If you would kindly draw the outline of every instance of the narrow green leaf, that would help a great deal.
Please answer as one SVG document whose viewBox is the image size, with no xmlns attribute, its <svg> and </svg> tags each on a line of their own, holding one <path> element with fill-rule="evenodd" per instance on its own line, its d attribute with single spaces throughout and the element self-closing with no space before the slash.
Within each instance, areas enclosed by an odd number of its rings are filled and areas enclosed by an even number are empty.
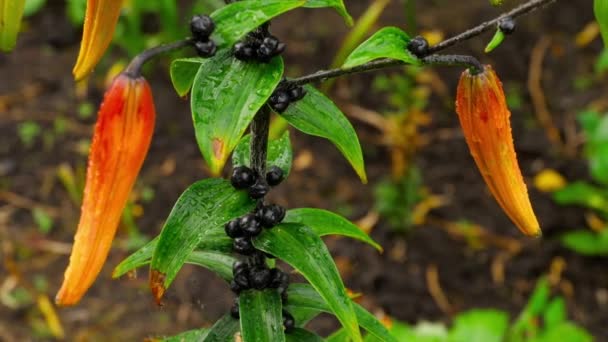
<svg viewBox="0 0 608 342">
<path fill-rule="evenodd" d="M 288 263 L 303 275 L 324 299 L 338 319 L 356 342 L 361 341 L 361 337 L 357 321 L 356 315 L 336 266 L 327 248 L 319 236 L 314 233 L 310 228 L 299 224 L 289 223 L 282 223 L 271 229 L 266 230 L 253 240 L 254 246 L 258 249 L 271 254 Z"/>
<path fill-rule="evenodd" d="M 509 317 L 508 313 L 496 310 L 471 310 L 460 314 L 455 318 L 454 323 L 449 335 L 448 342 L 500 342 L 504 341 L 508 326 L 509 321 Z"/>
<path fill-rule="evenodd" d="M 221 179 L 207 179 L 193 184 L 181 195 L 171 212 L 161 232 L 160 237 L 152 257 L 151 265 L 150 284 L 157 301 L 159 302 L 165 290 L 171 283 L 189 256 L 199 243 L 204 240 L 211 227 L 218 227 L 231 219 L 242 215 L 254 209 L 254 203 L 245 192 L 235 190 L 228 181 Z"/>
<path fill-rule="evenodd" d="M 283 63 L 281 58 L 274 58 L 269 64 L 240 61 L 232 57 L 230 52 L 223 52 L 208 60 L 204 68 L 199 69 L 193 84 L 191 100 L 191 106 L 196 136 L 199 147 L 213 174 L 218 175 L 221 171 L 229 155 L 237 145 L 247 127 L 257 112 L 266 102 L 281 79 L 283 72 Z"/>
<path fill-rule="evenodd" d="M 149 264 L 152 257 L 153 253 L 156 248 L 159 239 L 159 235 L 125 259 L 113 270 L 112 277 L 114 278 L 118 278 L 130 271 L 145 265 Z"/>
<path fill-rule="evenodd" d="M 608 239 L 601 239 L 598 233 L 587 230 L 575 230 L 566 233 L 560 237 L 562 244 L 568 248 L 584 255 L 595 256 L 599 256 L 608 255 Z"/>
<path fill-rule="evenodd" d="M 4 51 L 7 52 L 12 50 L 16 44 L 17 36 L 20 29 L 22 16 L 24 11 L 25 0 L 0 0 L 0 51 Z"/>
<path fill-rule="evenodd" d="M 218 46 L 223 47 L 231 45 L 238 41 L 248 33 L 252 31 L 264 23 L 281 14 L 305 4 L 306 0 L 246 0 L 244 1 L 234 2 L 217 10 L 210 15 L 216 25 L 212 38 Z"/>
<path fill-rule="evenodd" d="M 204 328 L 202 329 L 198 329 L 186 331 L 174 336 L 169 337 L 165 337 L 160 341 L 165 342 L 182 342 L 201 341 L 206 338 L 210 329 Z"/>
<path fill-rule="evenodd" d="M 232 267 L 237 259 L 230 255 L 216 252 L 202 251 L 195 251 L 191 253 L 186 262 L 190 264 L 197 265 L 208 269 L 216 273 L 225 280 L 228 281 L 232 280 L 233 276 Z"/>
<path fill-rule="evenodd" d="M 381 252 L 383 248 L 357 226 L 343 217 L 329 211 L 315 208 L 299 208 L 288 210 L 285 218 L 283 222 L 300 223 L 312 229 L 318 236 L 333 235 L 340 235 L 353 238 L 369 244 Z"/>
<path fill-rule="evenodd" d="M 209 59 L 197 58 L 181 58 L 172 61 L 170 68 L 170 74 L 172 83 L 179 96 L 183 97 L 189 92 L 193 84 L 198 71 L 200 68 Z"/>
<path fill-rule="evenodd" d="M 267 161 L 267 165 L 271 166 L 275 165 L 282 169 L 286 177 L 288 175 L 291 169 L 293 157 L 292 147 L 289 135 L 289 131 L 285 131 L 279 139 L 271 140 L 268 142 Z M 250 166 L 250 155 L 251 147 L 250 149 L 251 135 L 246 135 L 241 140 L 235 149 L 232 158 L 233 165 L 241 165 Z"/>
<path fill-rule="evenodd" d="M 420 60 L 407 50 L 407 45 L 411 38 L 405 32 L 398 28 L 394 27 L 385 27 L 374 34 L 355 49 L 347 58 L 343 65 L 343 68 L 351 68 L 377 59 L 388 58 L 400 60 L 407 64 L 420 65 Z"/>
<path fill-rule="evenodd" d="M 307 134 L 328 139 L 336 146 L 350 163 L 365 184 L 367 181 L 361 147 L 355 131 L 353 127 L 345 116 L 329 98 L 311 86 L 305 86 L 307 93 L 303 99 L 289 106 L 287 110 L 281 114 L 293 127 Z"/>
<path fill-rule="evenodd" d="M 256 290 L 248 290 L 240 293 L 239 298 L 239 309 L 241 331 L 243 342 L 263 342 L 268 341 L 285 342 L 285 337 L 282 316 L 282 307 L 280 295 L 276 289 L 267 289 L 262 291 Z"/>
<path fill-rule="evenodd" d="M 333 333 L 329 336 L 327 337 L 326 342 L 349 342 L 351 341 L 349 337 L 348 333 L 345 329 L 341 328 Z M 364 340 L 367 342 L 368 338 Z"/>
<path fill-rule="evenodd" d="M 553 195 L 554 200 L 561 205 L 579 205 L 598 210 L 608 211 L 608 199 L 604 191 L 601 189 L 585 182 L 579 181 L 569 184 L 565 187 L 555 192 Z"/>
<path fill-rule="evenodd" d="M 506 37 L 503 31 L 499 28 L 498 27 L 493 37 L 486 47 L 484 51 L 486 53 L 490 53 L 502 43 Z"/>
<path fill-rule="evenodd" d="M 547 329 L 551 329 L 567 321 L 567 315 L 565 302 L 562 297 L 557 297 L 552 300 L 547 306 L 546 310 L 543 314 L 543 320 L 544 324 Z"/>
<path fill-rule="evenodd" d="M 303 7 L 310 8 L 316 8 L 333 7 L 344 19 L 349 26 L 353 26 L 353 20 L 346 8 L 343 0 L 307 0 Z"/>
<path fill-rule="evenodd" d="M 534 341 L 537 342 L 553 342 L 557 341 L 580 342 L 590 342 L 594 341 L 593 336 L 583 328 L 576 325 L 576 324 L 569 322 L 565 322 L 547 331 L 539 338 Z"/>
<path fill-rule="evenodd" d="M 207 342 L 232 342 L 236 341 L 235 335 L 239 330 L 239 320 L 235 319 L 229 314 L 225 315 L 212 326 L 209 330 L 208 334 L 204 339 L 198 341 Z"/>
<path fill-rule="evenodd" d="M 601 34 L 604 41 L 605 47 L 608 47 L 608 0 L 594 0 L 594 11 L 596 19 L 600 27 Z"/>
<path fill-rule="evenodd" d="M 300 284 L 294 283 L 289 286 L 288 291 L 288 295 L 289 301 L 286 307 L 288 311 L 295 311 L 304 308 L 326 312 L 330 313 L 334 313 L 330 308 L 325 300 L 323 300 L 317 291 L 307 284 Z M 359 325 L 370 334 L 382 341 L 396 341 L 395 339 L 376 317 L 370 313 L 364 308 L 356 303 L 352 303 Z M 348 301 L 353 302 L 349 298 Z"/>
<path fill-rule="evenodd" d="M 301 328 L 297 328 L 285 335 L 287 342 L 321 342 L 325 341 L 324 339 L 310 331 Z"/>
</svg>

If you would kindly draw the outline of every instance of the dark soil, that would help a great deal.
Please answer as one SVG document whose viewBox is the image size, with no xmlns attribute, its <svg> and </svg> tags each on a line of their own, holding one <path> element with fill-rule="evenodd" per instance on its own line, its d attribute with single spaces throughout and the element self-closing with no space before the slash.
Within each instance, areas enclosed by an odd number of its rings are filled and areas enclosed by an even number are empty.
<svg viewBox="0 0 608 342">
<path fill-rule="evenodd" d="M 532 200 L 545 234 L 542 239 L 531 240 L 522 236 L 506 217 L 487 191 L 459 132 L 445 138 L 435 133 L 444 130 L 457 132 L 458 122 L 450 103 L 435 94 L 430 109 L 434 123 L 425 132 L 434 139 L 418 153 L 416 161 L 431 192 L 449 197 L 449 204 L 431 212 L 429 222 L 404 235 L 390 229 L 381 219 L 371 234 L 385 249 L 383 255 L 356 242 L 333 238 L 326 240 L 342 271 L 348 288 L 363 293 L 362 303 L 375 312 L 383 311 L 398 319 L 413 323 L 421 320 L 448 321 L 452 314 L 471 308 L 490 307 L 508 310 L 514 316 L 522 309 L 538 278 L 549 273 L 557 258 L 563 258 L 566 267 L 554 288 L 556 293 L 566 296 L 570 318 L 589 329 L 601 341 L 608 341 L 608 276 L 606 259 L 580 256 L 563 248 L 557 239 L 560 233 L 585 226 L 584 209 L 560 207 L 530 186 Z M 52 298 L 61 282 L 79 211 L 55 175 L 58 166 L 65 163 L 83 171 L 87 155 L 79 152 L 79 142 L 90 138 L 94 116 L 82 120 L 77 114 L 79 105 L 85 100 L 97 106 L 103 93 L 102 74 L 95 77 L 85 98 L 78 97 L 70 72 L 77 52 L 80 35 L 63 20 L 61 5 L 55 5 L 32 19 L 15 52 L 0 57 L 0 241 L 4 262 L 0 272 L 0 298 L 10 285 L 9 269 L 14 265 L 21 275 L 18 287 L 35 288 Z M 489 35 L 469 41 L 449 51 L 474 54 L 495 67 L 505 84 L 516 84 L 523 90 L 523 106 L 513 113 L 514 134 L 522 170 L 528 181 L 542 168 L 553 167 L 571 180 L 588 177 L 585 161 L 579 157 L 566 158 L 558 153 L 536 121 L 526 86 L 531 51 L 542 36 L 549 36 L 553 42 L 544 62 L 543 76 L 545 95 L 558 127 L 566 129 L 575 113 L 606 94 L 605 80 L 584 91 L 574 90 L 574 81 L 582 75 L 591 75 L 593 63 L 602 46 L 599 40 L 584 48 L 575 47 L 573 36 L 594 18 L 589 1 L 560 1 L 550 9 L 520 19 L 516 34 L 491 55 L 481 55 Z M 137 279 L 110 280 L 111 269 L 130 252 L 126 250 L 127 232 L 120 231 L 104 271 L 81 303 L 73 308 L 57 310 L 68 340 L 131 341 L 206 326 L 229 310 L 233 298 L 223 281 L 206 270 L 186 266 L 167 293 L 164 308 L 156 307 L 147 287 L 147 269 L 142 269 Z M 176 97 L 164 68 L 150 76 L 158 114 L 157 128 L 151 149 L 139 178 L 139 190 L 144 184 L 155 191 L 154 199 L 143 204 L 143 214 L 136 222 L 142 233 L 150 237 L 157 234 L 177 197 L 189 184 L 208 175 L 194 139 L 188 101 Z M 363 186 L 335 148 L 327 142 L 292 131 L 296 157 L 309 152 L 315 157 L 312 166 L 294 171 L 288 181 L 271 194 L 273 200 L 289 207 L 317 207 L 348 212 L 352 219 L 362 218 L 373 206 L 373 184 L 390 173 L 388 152 L 368 139 L 377 132 L 362 123 L 353 121 L 362 138 L 370 183 Z M 301 10 L 287 15 L 271 25 L 274 33 L 290 44 L 286 54 L 287 75 L 293 76 L 328 66 L 347 29 L 331 10 Z M 419 2 L 418 29 L 441 29 L 448 37 L 498 13 L 482 0 L 462 2 Z M 39 340 L 41 316 L 34 303 L 11 309 L 0 301 L 0 341 Z M 384 102 L 369 91 L 371 75 L 360 75 L 341 80 L 333 97 L 340 103 L 350 103 L 379 110 Z M 445 229 L 445 223 L 465 220 L 479 225 L 499 238 L 508 239 L 522 248 L 511 254 L 491 243 L 475 246 Z M 29 148 L 17 136 L 18 125 L 31 120 L 43 126 L 43 132 L 53 132 L 53 119 L 63 117 L 68 123 L 66 132 L 35 141 Z M 32 218 L 31 210 L 41 204 L 55 216 L 55 227 L 46 235 L 40 232 Z M 440 285 L 449 305 L 441 307 L 430 293 L 426 274 L 436 268 Z M 404 25 L 402 3 L 394 1 L 382 18 L 382 25 Z M 436 69 L 452 95 L 460 69 Z M 313 323 L 319 332 L 328 333 L 337 326 L 333 320 L 318 320 Z M 370 1 L 347 1 L 355 18 L 362 12 Z M 505 266 L 502 279 L 494 273 L 498 264 Z M 113 61 L 106 58 L 100 71 Z"/>
</svg>

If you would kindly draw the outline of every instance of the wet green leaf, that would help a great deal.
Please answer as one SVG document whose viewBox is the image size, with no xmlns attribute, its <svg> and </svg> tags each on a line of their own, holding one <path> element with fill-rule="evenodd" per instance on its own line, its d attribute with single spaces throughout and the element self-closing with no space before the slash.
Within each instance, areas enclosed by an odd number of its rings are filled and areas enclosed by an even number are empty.
<svg viewBox="0 0 608 342">
<path fill-rule="evenodd" d="M 281 298 L 276 289 L 267 289 L 262 291 L 256 290 L 248 290 L 240 293 L 239 298 L 239 306 L 241 333 L 244 342 L 260 342 L 269 341 L 284 342 L 285 338 L 282 315 L 282 307 Z"/>
<path fill-rule="evenodd" d="M 324 312 L 333 313 L 327 303 L 314 288 L 307 284 L 299 284 L 295 283 L 290 285 L 288 289 L 288 296 L 289 300 L 286 309 L 291 312 L 295 312 L 304 308 L 312 310 L 316 310 Z M 382 341 L 396 341 L 384 326 L 370 313 L 364 308 L 356 303 L 352 303 L 359 325 L 369 333 Z"/>
<path fill-rule="evenodd" d="M 374 34 L 355 49 L 347 58 L 343 65 L 343 68 L 349 68 L 364 64 L 377 59 L 386 58 L 396 59 L 408 64 L 419 65 L 420 61 L 412 54 L 407 49 L 407 45 L 410 40 L 409 36 L 405 32 L 398 28 L 394 27 L 385 27 Z"/>
<path fill-rule="evenodd" d="M 299 208 L 288 210 L 285 218 L 283 222 L 300 223 L 312 229 L 318 236 L 333 235 L 340 235 L 350 237 L 367 243 L 381 252 L 383 248 L 357 226 L 341 216 L 326 210 L 311 208 Z"/>
<path fill-rule="evenodd" d="M 235 342 L 235 335 L 239 330 L 239 320 L 233 318 L 230 314 L 226 314 L 219 320 L 210 328 L 208 333 L 204 339 L 198 341 L 205 342 Z"/>
<path fill-rule="evenodd" d="M 307 93 L 305 97 L 299 101 L 290 105 L 286 111 L 281 114 L 293 127 L 307 134 L 328 139 L 335 145 L 350 163 L 365 184 L 367 180 L 361 147 L 355 131 L 353 127 L 345 116 L 333 102 L 323 94 L 311 86 L 305 86 Z"/>
<path fill-rule="evenodd" d="M 288 223 L 282 223 L 271 229 L 266 230 L 253 240 L 254 246 L 258 249 L 271 254 L 285 261 L 302 274 L 325 300 L 327 304 L 338 319 L 349 332 L 350 336 L 356 341 L 362 341 L 354 309 L 334 262 L 327 248 L 319 236 L 309 228 L 300 224 Z"/>
<path fill-rule="evenodd" d="M 161 232 L 159 240 L 152 256 L 150 281 L 153 292 L 157 300 L 161 298 L 164 291 L 171 283 L 189 256 L 200 242 L 204 240 L 211 228 L 220 226 L 232 219 L 251 211 L 254 207 L 254 203 L 245 192 L 235 190 L 228 181 L 221 179 L 208 179 L 194 183 L 180 197 L 171 212 Z"/>
<path fill-rule="evenodd" d="M 179 96 L 185 96 L 190 90 L 193 84 L 198 71 L 203 64 L 209 60 L 200 58 L 181 58 L 172 61 L 170 68 L 170 74 L 173 86 Z"/>
<path fill-rule="evenodd" d="M 207 268 L 217 274 L 225 280 L 228 281 L 232 280 L 233 276 L 232 267 L 237 259 L 230 255 L 216 252 L 204 251 L 193 251 L 187 259 L 187 263 Z"/>
<path fill-rule="evenodd" d="M 310 331 L 301 328 L 297 328 L 290 332 L 285 335 L 287 342 L 323 342 L 324 339 Z"/>
<path fill-rule="evenodd" d="M 229 52 L 223 52 L 210 59 L 197 73 L 192 89 L 191 106 L 197 142 L 201 151 L 213 174 L 218 175 L 221 171 L 228 157 L 240 140 L 245 130 L 258 111 L 266 102 L 281 79 L 283 72 L 283 63 L 281 58 L 274 58 L 269 64 L 250 62 L 243 62 L 233 58 Z"/>
<path fill-rule="evenodd" d="M 200 341 L 204 339 L 209 334 L 209 329 L 204 328 L 202 329 L 198 329 L 186 331 L 174 336 L 162 338 L 161 342 L 183 342 Z"/>
<path fill-rule="evenodd" d="M 237 42 L 247 34 L 257 28 L 264 23 L 281 14 L 305 4 L 306 0 L 248 0 L 231 3 L 217 10 L 210 15 L 216 25 L 216 27 L 211 37 L 219 47 L 223 47 L 231 45 Z"/>
<path fill-rule="evenodd" d="M 315 8 L 332 7 L 341 15 L 349 26 L 353 26 L 353 20 L 346 8 L 343 0 L 307 0 L 303 7 L 311 8 Z"/>
<path fill-rule="evenodd" d="M 282 169 L 286 177 L 289 173 L 291 169 L 293 157 L 292 147 L 289 135 L 289 131 L 285 131 L 279 139 L 270 140 L 268 144 L 267 159 L 267 166 L 277 166 Z M 243 165 L 250 166 L 250 155 L 251 147 L 250 149 L 251 135 L 247 135 L 242 138 L 238 145 L 235 149 L 232 158 L 233 165 L 238 166 Z"/>
</svg>

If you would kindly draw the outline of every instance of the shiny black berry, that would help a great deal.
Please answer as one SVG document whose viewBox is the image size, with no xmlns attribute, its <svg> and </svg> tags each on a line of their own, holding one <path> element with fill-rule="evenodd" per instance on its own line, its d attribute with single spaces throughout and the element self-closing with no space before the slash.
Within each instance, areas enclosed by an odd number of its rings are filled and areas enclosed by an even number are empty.
<svg viewBox="0 0 608 342">
<path fill-rule="evenodd" d="M 290 103 L 290 97 L 287 91 L 281 89 L 274 92 L 269 99 L 269 104 L 276 112 L 281 113 L 286 110 Z"/>
<path fill-rule="evenodd" d="M 270 281 L 271 277 L 271 273 L 269 269 L 265 268 L 257 268 L 252 270 L 250 276 L 250 282 L 252 287 L 256 289 L 261 290 L 267 287 Z"/>
<path fill-rule="evenodd" d="M 249 276 L 249 272 L 245 271 L 234 274 L 234 278 L 233 280 L 238 286 L 241 290 L 245 289 L 249 289 L 251 286 Z"/>
<path fill-rule="evenodd" d="M 270 274 L 271 278 L 270 280 L 269 287 L 274 288 L 281 288 L 285 289 L 288 287 L 289 283 L 289 276 L 284 272 L 283 272 L 277 268 L 274 268 L 270 270 Z"/>
<path fill-rule="evenodd" d="M 428 53 L 429 45 L 427 40 L 421 36 L 418 36 L 409 41 L 408 45 L 407 43 L 407 48 L 411 53 L 420 58 L 426 56 Z"/>
<path fill-rule="evenodd" d="M 240 285 L 237 284 L 235 280 L 232 280 L 230 283 L 230 287 L 231 291 L 237 294 L 241 292 L 241 290 L 243 290 Z"/>
<path fill-rule="evenodd" d="M 299 100 L 303 98 L 306 94 L 306 92 L 303 87 L 299 86 L 297 86 L 289 90 L 289 94 L 290 102 L 294 102 Z"/>
<path fill-rule="evenodd" d="M 256 214 L 257 215 L 262 226 L 269 228 L 273 227 L 279 223 L 284 219 L 285 215 L 285 209 L 281 206 L 274 204 L 266 205 L 259 209 Z"/>
<path fill-rule="evenodd" d="M 210 57 L 214 56 L 217 50 L 217 47 L 212 39 L 207 41 L 196 41 L 194 44 L 195 48 L 197 52 L 200 57 Z"/>
<path fill-rule="evenodd" d="M 277 48 L 280 42 L 279 41 L 276 37 L 272 36 L 268 36 L 263 39 L 261 46 L 267 47 L 268 48 L 272 51 L 274 52 Z"/>
<path fill-rule="evenodd" d="M 244 255 L 248 255 L 252 254 L 255 250 L 255 249 L 250 238 L 246 237 L 238 237 L 234 239 L 233 244 L 233 248 L 236 252 Z"/>
<path fill-rule="evenodd" d="M 285 310 L 282 311 L 283 317 L 283 324 L 287 333 L 292 332 L 295 327 L 295 320 L 293 316 L 288 312 Z"/>
<path fill-rule="evenodd" d="M 209 16 L 205 15 L 196 15 L 191 19 L 190 28 L 192 33 L 195 38 L 201 40 L 207 40 L 208 38 L 215 29 L 215 25 L 213 21 Z"/>
<path fill-rule="evenodd" d="M 232 220 L 225 224 L 225 231 L 226 235 L 232 238 L 243 236 L 243 231 L 240 225 L 239 224 L 239 219 L 234 219 L 236 220 Z"/>
<path fill-rule="evenodd" d="M 500 20 L 498 26 L 501 32 L 502 32 L 507 35 L 511 34 L 515 31 L 516 25 L 515 21 L 511 18 L 510 17 L 506 17 L 506 18 Z"/>
<path fill-rule="evenodd" d="M 239 166 L 234 168 L 232 173 L 231 180 L 231 184 L 237 189 L 245 189 L 250 187 L 256 183 L 257 177 L 256 173 L 248 167 L 244 166 Z"/>
<path fill-rule="evenodd" d="M 277 166 L 273 166 L 268 169 L 268 170 L 266 174 L 266 179 L 267 183 L 271 186 L 275 186 L 279 184 L 283 181 L 284 177 L 284 173 L 282 169 Z"/>
<path fill-rule="evenodd" d="M 230 313 L 233 318 L 238 319 L 239 319 L 240 315 L 239 311 L 239 307 L 238 298 L 236 298 L 235 301 L 234 305 L 231 308 Z"/>
<path fill-rule="evenodd" d="M 268 185 L 264 183 L 260 182 L 256 182 L 254 185 L 249 188 L 249 196 L 254 199 L 259 199 L 264 197 L 269 191 L 270 190 Z"/>
<path fill-rule="evenodd" d="M 239 225 L 242 231 L 245 236 L 253 237 L 259 235 L 262 229 L 259 219 L 253 214 L 247 214 L 239 219 Z"/>
<path fill-rule="evenodd" d="M 233 55 L 234 53 L 234 55 L 237 59 L 245 61 L 250 60 L 256 57 L 256 48 L 249 43 L 243 42 L 239 42 L 234 45 Z"/>
<path fill-rule="evenodd" d="M 244 271 L 247 270 L 248 266 L 246 262 L 238 260 L 233 265 L 232 271 L 233 269 L 233 274 L 236 274 Z"/>
</svg>

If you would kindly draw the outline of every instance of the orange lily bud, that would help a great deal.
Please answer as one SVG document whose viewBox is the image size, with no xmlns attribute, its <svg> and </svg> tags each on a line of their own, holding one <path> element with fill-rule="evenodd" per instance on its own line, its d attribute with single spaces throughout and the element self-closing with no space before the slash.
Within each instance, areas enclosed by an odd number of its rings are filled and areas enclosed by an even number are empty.
<svg viewBox="0 0 608 342">
<path fill-rule="evenodd" d="M 477 166 L 493 196 L 508 216 L 524 234 L 536 236 L 541 234 L 540 227 L 531 205 L 526 187 L 517 160 L 513 142 L 509 111 L 501 83 L 491 66 L 485 66 L 483 72 L 473 75 L 468 70 L 462 73 L 457 90 L 456 110 L 469 148 Z"/>
<path fill-rule="evenodd" d="M 88 75 L 97 64 L 102 57 L 111 42 L 120 13 L 123 0 L 88 0 L 87 5 L 83 31 L 83 36 L 77 61 L 73 71 L 76 80 L 80 80 Z"/>
<path fill-rule="evenodd" d="M 153 132 L 155 119 L 155 110 L 151 90 L 146 80 L 141 77 L 135 78 L 123 73 L 116 78 L 106 93 L 99 111 L 89 158 L 80 220 L 77 230 L 68 268 L 65 273 L 64 281 L 56 299 L 57 305 L 71 305 L 76 304 L 96 279 L 106 259 L 130 193 L 148 150 Z"/>
</svg>

